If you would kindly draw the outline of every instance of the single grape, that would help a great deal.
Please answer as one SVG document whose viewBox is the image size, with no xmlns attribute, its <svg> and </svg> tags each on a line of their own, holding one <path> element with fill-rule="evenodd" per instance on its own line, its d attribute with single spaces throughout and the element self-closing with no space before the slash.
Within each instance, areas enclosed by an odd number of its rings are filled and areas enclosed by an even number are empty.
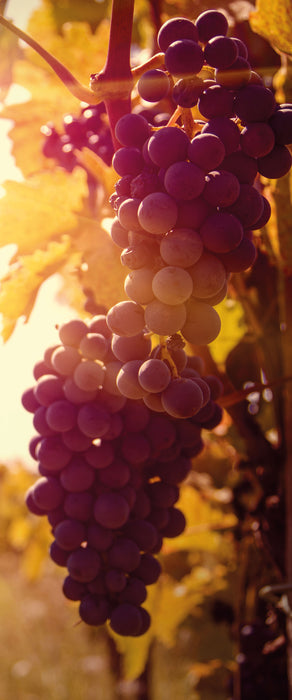
<svg viewBox="0 0 292 700">
<path fill-rule="evenodd" d="M 213 10 L 207 10 L 199 14 L 195 22 L 195 25 L 197 29 L 200 41 L 204 43 L 209 41 L 213 37 L 220 35 L 225 36 L 228 30 L 228 23 L 227 19 L 223 13 L 219 11 L 211 9 Z"/>
<path fill-rule="evenodd" d="M 177 161 L 169 166 L 165 172 L 164 181 L 165 188 L 169 195 L 177 200 L 191 200 L 199 196 L 204 189 L 205 185 L 204 171 L 192 162 L 184 161 Z"/>
<path fill-rule="evenodd" d="M 167 364 L 161 360 L 152 358 L 147 360 L 141 364 L 138 374 L 138 380 L 144 390 L 151 393 L 158 393 L 164 390 L 168 385 L 171 379 L 171 373 Z"/>
<path fill-rule="evenodd" d="M 168 46 L 165 53 L 165 64 L 166 68 L 174 77 L 183 78 L 187 76 L 191 76 L 200 72 L 204 62 L 204 54 L 199 44 L 190 39 L 181 39 L 175 41 Z"/>
<path fill-rule="evenodd" d="M 213 134 L 202 134 L 200 133 L 192 139 L 189 145 L 188 154 L 190 161 L 194 163 L 206 172 L 216 169 L 222 162 L 225 155 L 225 148 L 223 143 L 217 135 Z"/>
<path fill-rule="evenodd" d="M 183 378 L 177 378 L 172 380 L 162 394 L 162 404 L 168 414 L 176 418 L 187 418 L 192 416 L 203 406 L 203 395 L 200 387 L 189 379 Z"/>
<path fill-rule="evenodd" d="M 169 45 L 178 39 L 188 39 L 197 42 L 198 40 L 198 32 L 194 23 L 189 19 L 182 17 L 175 17 L 166 21 L 161 27 L 158 33 L 157 38 L 158 45 L 161 51 L 165 52 Z"/>
<path fill-rule="evenodd" d="M 138 81 L 137 88 L 139 95 L 145 100 L 149 102 L 157 102 L 164 98 L 168 93 L 170 88 L 170 84 L 169 79 L 166 73 L 159 69 L 152 69 L 145 72 Z"/>
<path fill-rule="evenodd" d="M 139 205 L 138 212 L 138 219 L 140 224 L 145 230 L 152 234 L 159 235 L 164 234 L 175 226 L 178 212 L 177 205 L 173 198 L 168 194 L 161 192 L 156 192 L 146 196 Z"/>
<path fill-rule="evenodd" d="M 160 129 L 152 134 L 148 142 L 147 150 L 151 160 L 156 166 L 163 168 L 167 167 L 178 160 L 183 160 L 187 155 L 189 140 L 186 134 L 182 129 L 175 127 L 166 127 Z"/>
<path fill-rule="evenodd" d="M 105 528 L 118 529 L 127 522 L 130 510 L 127 502 L 124 497 L 118 493 L 112 492 L 105 492 L 99 495 L 95 503 L 94 510 L 94 516 L 97 522 Z"/>
<path fill-rule="evenodd" d="M 192 229 L 184 228 L 175 228 L 163 237 L 160 244 L 160 253 L 162 258 L 168 265 L 187 268 L 194 264 L 200 257 L 203 251 L 203 246 L 201 238 L 197 232 Z"/>
<path fill-rule="evenodd" d="M 146 306 L 145 313 L 145 322 L 150 331 L 159 335 L 172 335 L 180 330 L 186 321 L 186 310 L 184 304 L 178 304 L 174 305 L 166 304 L 157 299 L 155 299 Z"/>
<path fill-rule="evenodd" d="M 147 120 L 142 116 L 134 113 L 130 113 L 121 117 L 117 122 L 115 128 L 115 135 L 117 139 L 123 146 L 130 147 L 141 147 L 150 135 L 150 126 Z"/>
<path fill-rule="evenodd" d="M 196 345 L 206 345 L 213 341 L 216 338 L 220 331 L 221 325 L 220 317 L 214 308 L 207 303 L 194 299 L 187 302 L 187 312 L 186 321 L 181 331 L 184 338 L 189 342 Z"/>
<path fill-rule="evenodd" d="M 152 289 L 155 297 L 164 303 L 174 305 L 181 304 L 187 300 L 192 293 L 193 288 L 193 284 L 191 276 L 187 271 L 179 267 L 171 266 L 167 266 L 160 269 L 154 276 L 152 282 Z"/>
<path fill-rule="evenodd" d="M 132 337 L 143 331 L 144 326 L 144 310 L 140 305 L 132 301 L 123 301 L 118 303 L 110 309 L 107 315 L 107 323 L 112 332 L 118 335 Z"/>
<path fill-rule="evenodd" d="M 86 538 L 86 529 L 84 524 L 80 521 L 72 519 L 67 519 L 62 521 L 55 527 L 54 532 L 54 536 L 58 545 L 64 549 L 71 550 L 78 548 L 81 544 Z"/>
</svg>

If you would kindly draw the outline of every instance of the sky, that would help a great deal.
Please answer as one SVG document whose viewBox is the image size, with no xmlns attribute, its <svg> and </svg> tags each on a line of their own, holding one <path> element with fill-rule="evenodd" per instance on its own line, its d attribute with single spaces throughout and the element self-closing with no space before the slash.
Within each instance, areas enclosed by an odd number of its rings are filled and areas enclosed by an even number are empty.
<svg viewBox="0 0 292 700">
<path fill-rule="evenodd" d="M 10 340 L 5 345 L 0 339 L 0 463 L 15 463 L 20 460 L 32 468 L 34 463 L 28 452 L 28 444 L 30 439 L 35 433 L 32 424 L 32 415 L 25 411 L 21 404 L 21 396 L 23 391 L 34 384 L 33 373 L 33 367 L 35 363 L 42 359 L 43 352 L 49 346 L 58 343 L 58 336 L 55 326 L 74 316 L 74 311 L 68 307 L 59 304 L 56 299 L 62 281 L 56 274 L 43 284 L 30 319 L 26 324 L 20 320 Z M 7 134 L 11 126 L 11 122 L 0 119 L 1 163 L 0 168 L 0 198 L 4 193 L 1 183 L 7 179 L 21 180 L 22 176 L 15 164 L 11 152 L 11 144 Z M 25 28 L 29 13 L 39 4 L 37 0 L 9 0 L 5 15 L 11 19 L 21 28 Z M 4 276 L 10 258 L 14 251 L 13 247 L 0 250 L 0 277 Z M 9 93 L 9 101 L 21 102 L 27 100 L 27 91 L 15 86 Z"/>
</svg>

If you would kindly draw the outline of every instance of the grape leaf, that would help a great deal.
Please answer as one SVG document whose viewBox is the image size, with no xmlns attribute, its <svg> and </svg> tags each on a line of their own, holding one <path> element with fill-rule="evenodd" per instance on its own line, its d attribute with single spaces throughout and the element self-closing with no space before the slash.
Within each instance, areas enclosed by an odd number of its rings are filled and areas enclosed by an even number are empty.
<svg viewBox="0 0 292 700">
<path fill-rule="evenodd" d="M 51 5 L 51 13 L 59 33 L 62 29 L 64 24 L 68 22 L 87 21 L 92 27 L 96 27 L 104 16 L 109 3 L 109 0 L 88 0 L 83 0 L 81 5 L 79 0 L 62 0 L 57 2 L 53 0 L 47 5 Z"/>
<path fill-rule="evenodd" d="M 55 23 L 51 13 L 51 8 L 47 4 L 33 13 L 28 26 L 28 33 L 42 45 L 45 49 L 51 53 L 69 69 L 81 83 L 88 85 L 91 74 L 101 71 L 105 63 L 109 33 L 109 21 L 104 19 L 93 34 L 87 22 L 66 23 L 62 30 L 62 34 L 56 32 Z M 52 70 L 34 50 L 27 48 L 24 52 L 34 64 L 42 67 L 51 74 Z M 59 81 L 56 75 L 54 80 Z M 62 90 L 66 91 L 64 85 Z"/>
<path fill-rule="evenodd" d="M 278 257 L 278 262 L 283 268 L 287 274 L 291 274 L 292 268 L 292 252 L 291 229 L 292 201 L 291 187 L 292 179 L 292 171 L 280 179 L 271 182 L 271 188 L 274 198 L 273 217 L 275 218 L 270 220 L 267 225 L 268 232 L 272 237 L 273 231 L 277 237 Z"/>
<path fill-rule="evenodd" d="M 70 240 L 67 235 L 61 242 L 50 242 L 46 250 L 37 250 L 32 255 L 28 255 L 20 258 L 16 269 L 9 272 L 5 279 L 2 282 L 0 296 L 0 312 L 2 315 L 2 335 L 5 342 L 12 333 L 18 319 L 23 315 L 27 321 L 32 310 L 38 290 L 43 281 L 58 270 L 66 261 L 70 247 Z"/>
<path fill-rule="evenodd" d="M 205 597 L 225 588 L 225 575 L 226 571 L 225 567 L 217 567 L 215 576 L 213 570 L 198 566 L 193 568 L 191 572 L 178 581 L 166 574 L 162 575 L 157 583 L 149 587 L 146 601 L 143 605 L 151 615 L 152 621 L 150 628 L 145 635 L 137 638 L 123 637 L 115 633 L 108 627 L 109 633 L 114 639 L 118 650 L 123 658 L 123 675 L 126 680 L 134 680 L 143 672 L 148 656 L 151 643 L 155 639 L 163 643 L 166 647 L 171 648 L 175 644 L 179 625 L 184 621 L 189 614 L 194 614 L 197 607 L 203 603 Z"/>
<path fill-rule="evenodd" d="M 212 355 L 216 363 L 220 364 L 224 362 L 229 352 L 238 342 L 242 338 L 246 331 L 246 325 L 244 319 L 244 313 L 240 302 L 230 299 L 225 299 L 216 307 L 221 319 L 222 324 L 220 334 L 209 346 Z"/>
<path fill-rule="evenodd" d="M 83 198 L 86 194 L 86 177 L 84 171 L 77 169 L 71 175 L 58 169 L 54 172 L 41 173 L 32 177 L 26 182 L 22 183 L 11 181 L 4 183 L 6 194 L 0 201 L 0 247 L 13 243 L 17 245 L 19 255 L 30 253 L 38 248 L 44 248 L 49 240 L 58 240 L 66 232 L 74 228 L 77 223 L 77 210 L 81 208 Z"/>
<path fill-rule="evenodd" d="M 52 162 L 42 155 L 42 145 L 44 138 L 40 130 L 41 126 L 51 121 L 61 130 L 63 113 L 80 113 L 79 104 L 76 99 L 67 92 L 62 84 L 58 82 L 44 70 L 25 61 L 16 61 L 14 69 L 14 80 L 16 85 L 20 85 L 29 91 L 31 98 L 25 103 L 5 105 L 1 113 L 1 117 L 13 120 L 13 125 L 9 133 L 13 143 L 12 152 L 17 165 L 21 170 L 24 176 L 30 175 L 40 170 L 51 167 Z"/>
<path fill-rule="evenodd" d="M 120 262 L 120 249 L 114 245 L 107 231 L 97 222 L 92 222 L 85 225 L 76 243 L 78 250 L 82 251 L 82 265 L 79 274 L 79 281 L 83 288 L 90 288 L 94 295 L 97 303 L 104 305 L 107 309 L 118 301 L 126 298 L 123 286 L 126 273 Z"/>
<path fill-rule="evenodd" d="M 184 532 L 176 538 L 172 539 L 165 538 L 162 551 L 164 555 L 178 550 L 189 551 L 194 550 L 199 551 L 218 552 L 222 544 L 224 550 L 224 531 L 236 526 L 237 522 L 236 516 L 232 513 L 224 513 L 221 509 L 210 504 L 210 502 L 200 495 L 199 491 L 185 484 L 180 488 L 180 497 L 176 506 L 184 513 L 186 520 L 186 528 Z"/>
<path fill-rule="evenodd" d="M 253 31 L 261 35 L 270 42 L 277 51 L 292 55 L 292 6 L 290 0 L 257 0 L 255 11 L 251 12 L 249 19 Z"/>
</svg>

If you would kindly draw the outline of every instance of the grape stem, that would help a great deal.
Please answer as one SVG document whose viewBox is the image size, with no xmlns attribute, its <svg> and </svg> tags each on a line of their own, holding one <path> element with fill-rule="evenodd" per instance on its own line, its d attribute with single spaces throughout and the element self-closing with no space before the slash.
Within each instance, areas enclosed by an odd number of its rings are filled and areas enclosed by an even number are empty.
<svg viewBox="0 0 292 700">
<path fill-rule="evenodd" d="M 173 378 L 177 378 L 178 376 L 178 372 L 177 367 L 169 352 L 167 347 L 165 338 L 164 337 L 160 337 L 161 356 L 161 360 L 166 361 L 169 366 L 170 371 Z"/>
<path fill-rule="evenodd" d="M 144 63 L 132 69 L 130 65 L 130 54 L 134 5 L 134 0 L 113 0 L 111 19 L 110 37 L 106 65 L 102 71 L 91 75 L 89 87 L 83 85 L 75 77 L 58 59 L 40 45 L 34 38 L 0 15 L 0 23 L 37 52 L 55 72 L 71 94 L 79 100 L 94 105 L 104 101 L 108 115 L 115 148 L 121 146 L 115 138 L 114 131 L 115 124 L 120 117 L 131 110 L 130 96 L 134 85 L 146 70 L 159 67 L 164 64 L 164 53 L 157 53 Z"/>
<path fill-rule="evenodd" d="M 47 62 L 67 88 L 77 99 L 92 104 L 96 104 L 101 101 L 90 88 L 83 86 L 63 64 L 44 48 L 32 37 L 20 29 L 11 22 L 7 20 L 0 14 L 0 24 L 1 24 L 15 34 L 22 40 L 31 47 Z"/>
</svg>

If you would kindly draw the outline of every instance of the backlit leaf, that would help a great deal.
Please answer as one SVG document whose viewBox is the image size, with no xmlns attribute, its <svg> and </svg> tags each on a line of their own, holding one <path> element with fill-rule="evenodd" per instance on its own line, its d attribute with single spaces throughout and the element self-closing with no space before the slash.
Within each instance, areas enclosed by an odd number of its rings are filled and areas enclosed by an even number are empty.
<svg viewBox="0 0 292 700">
<path fill-rule="evenodd" d="M 291 0 L 256 0 L 256 9 L 250 13 L 250 23 L 253 31 L 265 37 L 273 46 L 276 50 L 292 55 L 292 9 Z"/>
<path fill-rule="evenodd" d="M 26 322 L 32 310 L 38 290 L 45 279 L 55 273 L 66 261 L 70 247 L 70 242 L 68 236 L 61 242 L 51 242 L 46 250 L 37 250 L 31 255 L 27 255 L 20 259 L 15 271 L 11 271 L 7 277 L 2 281 L 0 296 L 0 312 L 2 315 L 2 336 L 5 341 L 8 339 L 13 331 L 18 318 L 24 315 Z"/>
<path fill-rule="evenodd" d="M 212 355 L 216 363 L 220 364 L 224 362 L 229 352 L 238 342 L 242 338 L 246 331 L 246 327 L 245 323 L 243 310 L 240 302 L 230 299 L 226 299 L 215 307 L 221 318 L 221 330 L 219 335 L 209 346 Z"/>
<path fill-rule="evenodd" d="M 210 504 L 210 501 L 203 497 L 199 491 L 184 483 L 180 489 L 180 497 L 176 506 L 181 509 L 186 519 L 186 528 L 184 532 L 176 538 L 172 539 L 164 538 L 163 554 L 181 550 L 187 551 L 194 550 L 201 551 L 218 552 L 222 544 L 222 534 L 226 530 L 236 527 L 237 521 L 236 516 L 232 513 L 224 513 L 220 508 Z"/>
<path fill-rule="evenodd" d="M 38 248 L 44 248 L 50 240 L 57 240 L 66 232 L 76 226 L 77 220 L 76 212 L 81 208 L 83 198 L 86 194 L 86 180 L 85 173 L 78 169 L 71 174 L 58 170 L 53 173 L 41 173 L 32 177 L 26 182 L 22 183 L 11 181 L 4 183 L 6 194 L 0 201 L 0 247 L 13 243 L 17 245 L 19 255 L 30 253 Z"/>
</svg>

